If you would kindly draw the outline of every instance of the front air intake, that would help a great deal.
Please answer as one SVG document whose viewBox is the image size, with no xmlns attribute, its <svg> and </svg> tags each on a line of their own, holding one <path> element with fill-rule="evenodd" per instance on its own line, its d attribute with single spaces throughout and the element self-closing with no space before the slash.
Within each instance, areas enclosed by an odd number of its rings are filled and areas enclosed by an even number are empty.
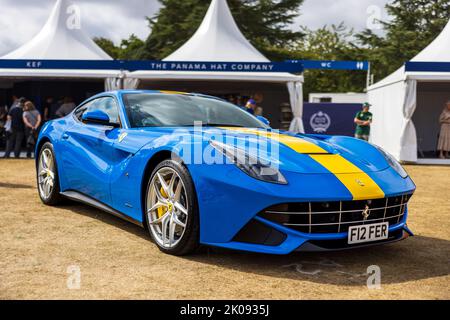
<svg viewBox="0 0 450 320">
<path fill-rule="evenodd" d="M 380 199 L 347 201 L 333 201 L 290 203 L 276 205 L 268 208 L 259 213 L 260 217 L 298 231 L 311 234 L 318 233 L 334 233 L 347 232 L 349 227 L 357 225 L 382 222 L 389 222 L 390 226 L 400 223 L 404 216 L 407 204 L 412 194 L 406 194 L 397 196 Z"/>
</svg>

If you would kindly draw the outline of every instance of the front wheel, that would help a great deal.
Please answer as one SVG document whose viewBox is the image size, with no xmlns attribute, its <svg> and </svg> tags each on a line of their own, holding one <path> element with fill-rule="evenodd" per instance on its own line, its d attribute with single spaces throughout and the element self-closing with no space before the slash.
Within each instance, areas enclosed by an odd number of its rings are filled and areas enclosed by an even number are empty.
<svg viewBox="0 0 450 320">
<path fill-rule="evenodd" d="M 188 171 L 181 163 L 171 160 L 165 160 L 158 165 L 154 170 L 150 178 L 147 186 L 146 205 L 146 220 L 149 231 L 152 238 L 160 250 L 166 253 L 177 255 L 185 255 L 191 253 L 198 247 L 199 225 L 198 210 L 195 192 L 192 180 Z"/>
<path fill-rule="evenodd" d="M 37 166 L 37 184 L 39 195 L 43 203 L 50 205 L 56 205 L 61 201 L 62 197 L 60 194 L 58 173 L 56 161 L 54 154 L 54 150 L 52 145 L 50 142 L 46 142 L 42 147 L 39 152 L 39 156 Z"/>
</svg>

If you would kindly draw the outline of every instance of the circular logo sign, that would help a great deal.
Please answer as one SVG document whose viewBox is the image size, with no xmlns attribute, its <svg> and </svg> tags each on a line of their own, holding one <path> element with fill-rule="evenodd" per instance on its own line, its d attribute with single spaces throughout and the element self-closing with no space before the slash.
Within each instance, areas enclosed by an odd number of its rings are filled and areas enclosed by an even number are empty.
<svg viewBox="0 0 450 320">
<path fill-rule="evenodd" d="M 313 114 L 310 119 L 310 125 L 314 132 L 319 133 L 325 133 L 330 126 L 331 122 L 329 115 L 321 111 L 317 111 L 319 112 Z"/>
</svg>

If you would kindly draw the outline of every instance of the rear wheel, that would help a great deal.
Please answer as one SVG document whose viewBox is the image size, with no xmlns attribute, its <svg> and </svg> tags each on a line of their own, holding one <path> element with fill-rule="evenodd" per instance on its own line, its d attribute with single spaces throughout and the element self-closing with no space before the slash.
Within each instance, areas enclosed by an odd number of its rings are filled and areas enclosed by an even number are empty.
<svg viewBox="0 0 450 320">
<path fill-rule="evenodd" d="M 59 180 L 56 161 L 52 144 L 50 142 L 46 142 L 40 150 L 39 155 L 37 167 L 37 184 L 39 195 L 43 203 L 50 205 L 56 205 L 61 201 L 62 197 L 60 194 L 59 184 Z"/>
<path fill-rule="evenodd" d="M 192 252 L 198 247 L 199 225 L 198 212 L 195 192 L 191 178 L 186 168 L 178 162 L 171 160 L 165 160 L 158 165 L 154 170 L 148 182 L 146 200 L 146 220 L 149 231 L 152 238 L 160 250 L 166 253 L 177 255 L 184 255 Z"/>
</svg>

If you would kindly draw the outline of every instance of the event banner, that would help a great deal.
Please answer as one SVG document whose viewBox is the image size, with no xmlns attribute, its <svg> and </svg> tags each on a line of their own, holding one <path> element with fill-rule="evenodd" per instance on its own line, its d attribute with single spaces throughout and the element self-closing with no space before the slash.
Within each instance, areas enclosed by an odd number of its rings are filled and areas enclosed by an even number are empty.
<svg viewBox="0 0 450 320">
<path fill-rule="evenodd" d="M 294 64 L 302 64 L 304 69 L 314 69 L 335 70 L 353 70 L 368 71 L 369 67 L 369 61 L 345 61 L 323 60 L 287 60 L 287 62 Z"/>
<path fill-rule="evenodd" d="M 14 60 L 0 59 L 0 68 L 31 69 L 76 69 L 99 70 L 120 70 L 135 71 L 139 70 L 154 71 L 189 71 L 194 72 L 198 71 L 211 72 L 285 72 L 297 74 L 302 72 L 306 69 L 345 70 L 354 70 L 367 71 L 370 64 L 366 61 L 343 61 L 321 60 L 289 60 L 282 62 L 246 62 L 186 61 L 137 60 Z"/>
<path fill-rule="evenodd" d="M 406 62 L 405 65 L 405 71 L 414 72 L 450 72 L 450 62 Z"/>
<path fill-rule="evenodd" d="M 361 110 L 363 104 L 353 103 L 305 103 L 304 105 L 303 118 L 305 133 L 312 134 L 344 135 L 353 137 L 355 129 L 354 118 L 357 112 Z"/>
<path fill-rule="evenodd" d="M 64 69 L 109 70 L 120 70 L 135 71 L 139 70 L 152 71 L 184 71 L 197 72 L 201 71 L 206 72 L 277 72 L 300 73 L 304 72 L 302 63 L 276 62 L 215 62 L 171 61 L 149 60 L 52 60 L 8 60 L 4 59 L 0 61 L 0 68 L 31 69 Z"/>
</svg>

